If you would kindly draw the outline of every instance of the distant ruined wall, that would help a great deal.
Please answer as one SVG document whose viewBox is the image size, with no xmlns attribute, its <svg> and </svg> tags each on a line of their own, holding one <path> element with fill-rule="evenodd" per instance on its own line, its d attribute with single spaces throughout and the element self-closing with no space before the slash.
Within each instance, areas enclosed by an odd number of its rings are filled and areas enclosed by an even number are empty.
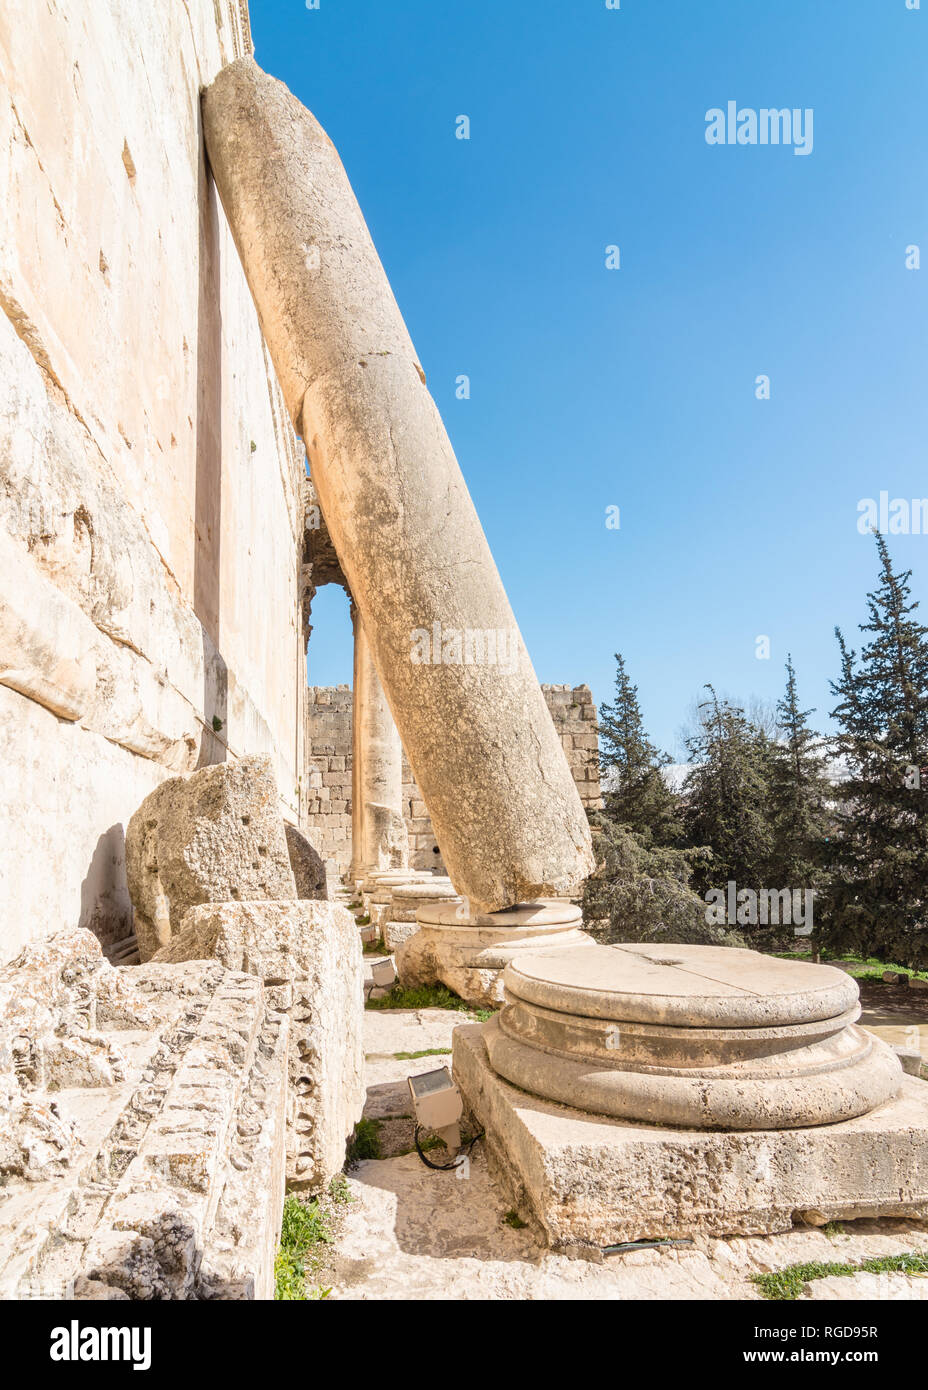
<svg viewBox="0 0 928 1390">
<path fill-rule="evenodd" d="M 246 6 L 237 0 L 169 0 L 157 5 L 100 0 L 78 6 L 68 0 L 5 0 L 0 10 L 0 773 L 0 963 L 30 940 L 80 923 L 112 942 L 132 929 L 123 855 L 125 823 L 144 797 L 166 776 L 248 753 L 272 755 L 285 816 L 299 824 L 305 670 L 298 611 L 298 546 L 302 540 L 302 455 L 284 410 L 246 284 L 204 156 L 198 91 L 226 63 L 251 49 Z"/>
<path fill-rule="evenodd" d="M 602 809 L 600 782 L 597 713 L 589 686 L 582 684 L 576 687 L 565 685 L 543 685 L 542 690 L 563 747 L 583 805 L 588 812 Z"/>
<path fill-rule="evenodd" d="M 306 708 L 306 786 L 305 797 L 307 830 L 314 846 L 327 863 L 335 866 L 339 875 L 346 873 L 351 862 L 352 762 L 352 693 L 348 684 L 330 688 L 308 687 Z"/>
<path fill-rule="evenodd" d="M 409 840 L 409 864 L 411 869 L 426 869 L 444 873 L 445 869 L 433 830 L 431 820 L 405 753 L 403 757 L 403 812 Z"/>
<path fill-rule="evenodd" d="M 346 684 L 335 687 L 311 687 L 308 692 L 306 731 L 307 784 L 306 825 L 314 844 L 325 859 L 336 866 L 339 874 L 347 872 L 351 858 L 352 691 Z M 596 711 L 589 686 L 547 685 L 541 687 L 563 746 L 583 804 L 588 811 L 601 809 Z M 410 868 L 445 871 L 428 813 L 404 753 L 403 762 L 403 808 L 409 839 Z"/>
</svg>

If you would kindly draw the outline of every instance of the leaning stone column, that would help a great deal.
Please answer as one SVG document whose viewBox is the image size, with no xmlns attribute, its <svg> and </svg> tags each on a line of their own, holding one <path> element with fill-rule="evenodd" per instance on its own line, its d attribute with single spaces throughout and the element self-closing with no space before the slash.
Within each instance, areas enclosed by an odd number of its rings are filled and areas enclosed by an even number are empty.
<svg viewBox="0 0 928 1390">
<path fill-rule="evenodd" d="M 307 446 L 315 486 L 339 560 L 363 616 L 372 655 L 455 887 L 479 909 L 493 911 L 526 899 L 572 891 L 593 866 L 585 814 L 487 543 L 410 338 L 335 148 L 311 114 L 279 83 L 246 58 L 223 69 L 203 98 L 208 156 L 294 424 Z"/>
<path fill-rule="evenodd" d="M 354 636 L 354 674 L 352 720 L 352 879 L 360 878 L 375 870 L 402 869 L 408 867 L 408 837 L 402 811 L 402 747 L 397 729 L 372 660 L 364 626 L 357 606 L 352 604 L 352 617 Z"/>
</svg>

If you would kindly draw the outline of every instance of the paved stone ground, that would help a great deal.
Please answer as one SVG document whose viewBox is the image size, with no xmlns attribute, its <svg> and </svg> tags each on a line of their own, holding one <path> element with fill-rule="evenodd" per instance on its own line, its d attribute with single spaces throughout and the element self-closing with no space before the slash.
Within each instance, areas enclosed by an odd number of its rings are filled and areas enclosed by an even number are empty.
<svg viewBox="0 0 928 1390">
<path fill-rule="evenodd" d="M 453 1027 L 473 1020 L 465 1014 L 431 1009 L 416 1011 L 368 1011 L 365 1016 L 368 1098 L 365 1115 L 381 1120 L 382 1159 L 362 1162 L 348 1178 L 353 1201 L 345 1210 L 330 1268 L 319 1276 L 335 1299 L 369 1300 L 564 1299 L 758 1299 L 761 1295 L 749 1276 L 807 1262 L 858 1262 L 868 1257 L 928 1250 L 928 1223 L 895 1221 L 846 1223 L 841 1234 L 807 1228 L 769 1237 L 701 1240 L 689 1248 L 630 1252 L 608 1257 L 598 1264 L 549 1253 L 527 1228 L 516 1229 L 507 1223 L 508 1203 L 489 1172 L 481 1143 L 474 1147 L 467 1177 L 427 1169 L 410 1149 L 413 1131 L 406 1076 L 450 1062 L 450 1052 L 400 1060 L 394 1054 L 450 1048 Z M 928 1300 L 928 1277 L 862 1275 L 813 1281 L 804 1297 L 852 1299 L 894 1298 Z"/>
</svg>

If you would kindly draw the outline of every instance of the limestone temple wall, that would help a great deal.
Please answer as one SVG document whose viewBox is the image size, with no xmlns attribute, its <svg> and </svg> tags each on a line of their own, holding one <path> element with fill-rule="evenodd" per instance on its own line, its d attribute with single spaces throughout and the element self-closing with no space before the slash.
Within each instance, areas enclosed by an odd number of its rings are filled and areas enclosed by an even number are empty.
<svg viewBox="0 0 928 1390">
<path fill-rule="evenodd" d="M 306 828 L 324 860 L 337 866 L 339 874 L 347 871 L 351 860 L 352 725 L 352 691 L 346 684 L 335 687 L 309 687 L 307 699 L 305 744 L 307 761 Z M 586 811 L 601 809 L 596 710 L 589 686 L 547 685 L 541 687 Z M 403 812 L 409 838 L 410 868 L 444 870 L 428 812 L 405 755 L 403 759 Z"/>
<path fill-rule="evenodd" d="M 164 777 L 249 753 L 268 753 L 274 760 L 283 814 L 298 823 L 306 674 L 298 611 L 298 549 L 302 532 L 302 461 L 259 330 L 257 316 L 204 155 L 199 92 L 223 65 L 251 49 L 246 6 L 238 0 L 198 0 L 152 5 L 100 0 L 76 7 L 68 0 L 5 0 L 0 12 L 0 704 L 0 886 L 4 899 L 0 964 L 29 941 L 80 923 L 109 943 L 131 930 L 123 851 L 126 821 Z"/>
</svg>

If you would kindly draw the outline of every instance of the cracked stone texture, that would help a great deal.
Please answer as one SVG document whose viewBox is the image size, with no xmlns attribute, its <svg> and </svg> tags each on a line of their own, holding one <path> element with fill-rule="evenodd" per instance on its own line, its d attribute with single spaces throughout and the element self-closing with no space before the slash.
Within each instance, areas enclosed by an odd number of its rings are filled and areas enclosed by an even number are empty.
<svg viewBox="0 0 928 1390">
<path fill-rule="evenodd" d="M 260 979 L 226 969 L 214 960 L 116 969 L 103 958 L 98 940 L 78 929 L 26 948 L 0 976 L 0 1298 L 66 1298 L 70 1285 L 78 1299 L 242 1299 L 270 1297 L 283 1196 L 289 1019 L 271 1007 Z"/>
<path fill-rule="evenodd" d="M 170 778 L 149 795 L 131 818 L 126 835 L 126 861 L 130 894 L 135 908 L 136 937 L 141 961 L 150 959 L 177 934 L 187 909 L 208 902 L 297 899 L 297 894 L 271 760 L 259 755 L 202 769 L 188 778 Z"/>
<path fill-rule="evenodd" d="M 298 899 L 327 900 L 329 896 L 325 864 L 321 856 L 306 834 L 289 824 L 285 824 L 287 846 L 291 868 L 293 872 Z"/>
<path fill-rule="evenodd" d="M 364 220 L 333 145 L 310 113 L 286 89 L 247 58 L 228 65 L 203 95 L 204 130 L 210 161 L 294 425 L 305 439 L 321 508 L 354 599 L 360 608 L 376 666 L 453 883 L 480 908 L 493 911 L 525 899 L 571 892 L 593 868 L 590 832 L 574 781 L 467 489 Z M 440 664 L 414 663 L 411 633 L 433 630 L 433 622 L 452 633 L 498 631 L 512 638 L 513 661 L 469 665 L 452 646 L 442 649 Z"/>
<path fill-rule="evenodd" d="M 81 924 L 109 945 L 132 932 L 132 913 L 124 867 L 124 829 L 134 810 L 163 779 L 248 751 L 272 754 L 284 811 L 299 824 L 297 738 L 304 700 L 296 669 L 303 464 L 203 150 L 198 91 L 227 61 L 251 48 L 246 17 L 237 5 L 195 0 L 167 7 L 84 5 L 78 24 L 70 0 L 4 0 L 0 22 L 0 196 L 5 224 L 0 244 L 0 878 L 5 892 L 0 964 L 49 931 Z"/>
<path fill-rule="evenodd" d="M 343 1168 L 347 1139 L 362 1111 L 364 1097 L 362 1032 L 364 967 L 359 933 L 351 913 L 337 904 L 317 901 L 259 902 L 206 904 L 189 910 L 179 934 L 157 954 L 158 963 L 214 958 L 227 968 L 257 976 L 264 981 L 269 1004 L 290 1017 L 290 1097 L 288 1105 L 287 1172 L 290 1184 L 319 1191 Z"/>
</svg>

